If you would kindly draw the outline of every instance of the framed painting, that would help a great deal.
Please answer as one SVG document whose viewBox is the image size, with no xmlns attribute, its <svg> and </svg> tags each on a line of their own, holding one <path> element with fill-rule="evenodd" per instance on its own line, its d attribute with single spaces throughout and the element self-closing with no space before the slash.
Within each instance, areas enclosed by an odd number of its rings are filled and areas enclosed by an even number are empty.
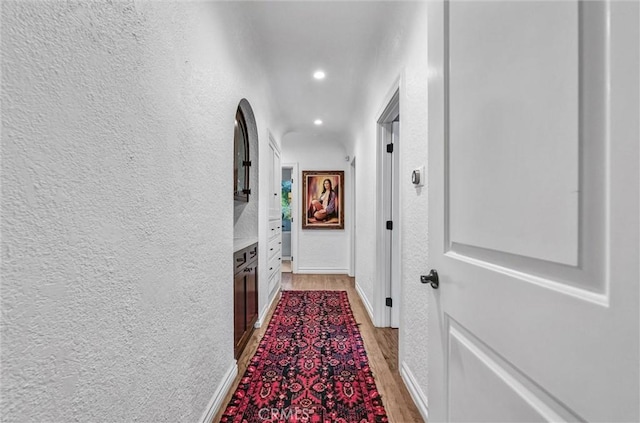
<svg viewBox="0 0 640 423">
<path fill-rule="evenodd" d="M 302 229 L 344 229 L 344 171 L 302 171 Z"/>
</svg>

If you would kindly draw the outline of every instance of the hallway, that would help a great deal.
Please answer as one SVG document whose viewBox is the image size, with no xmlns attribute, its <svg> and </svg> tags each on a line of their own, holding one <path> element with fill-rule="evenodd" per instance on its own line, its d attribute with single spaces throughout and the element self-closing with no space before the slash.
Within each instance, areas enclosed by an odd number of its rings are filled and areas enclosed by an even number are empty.
<svg viewBox="0 0 640 423">
<path fill-rule="evenodd" d="M 1 159 L 0 420 L 7 423 L 126 422 L 209 423 L 223 406 L 267 322 L 280 289 L 346 289 L 363 332 L 392 421 L 550 421 L 639 422 L 640 413 L 640 0 L 524 1 L 379 1 L 1 0 Z M 281 167 L 291 168 L 291 273 L 280 274 L 282 215 Z M 233 351 L 258 326 L 239 364 Z"/>
<path fill-rule="evenodd" d="M 283 272 L 282 290 L 347 290 L 350 304 L 364 341 L 368 358 L 390 422 L 403 423 L 414 423 L 424 422 L 408 391 L 400 375 L 398 365 L 398 330 L 390 328 L 378 328 L 374 327 L 355 289 L 354 279 L 344 275 L 302 275 Z M 224 399 L 223 405 L 212 422 L 218 422 L 246 368 L 268 326 L 268 321 L 260 328 L 255 330 L 248 344 L 238 360 L 238 374 L 229 392 Z M 275 308 L 275 301 L 269 311 L 269 320 Z"/>
</svg>

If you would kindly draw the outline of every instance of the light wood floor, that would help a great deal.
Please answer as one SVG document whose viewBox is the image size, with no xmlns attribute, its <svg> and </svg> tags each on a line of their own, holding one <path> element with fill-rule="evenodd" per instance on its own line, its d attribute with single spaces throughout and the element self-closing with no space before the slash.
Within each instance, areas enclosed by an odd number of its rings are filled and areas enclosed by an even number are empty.
<svg viewBox="0 0 640 423">
<path fill-rule="evenodd" d="M 284 273 L 288 273 L 292 272 L 292 268 L 291 261 L 289 260 L 282 260 L 281 265 L 281 271 Z"/>
<path fill-rule="evenodd" d="M 346 290 L 356 322 L 360 324 L 359 329 L 362 335 L 370 364 L 390 422 L 395 423 L 424 422 L 415 405 L 400 376 L 397 362 L 398 340 L 398 333 L 397 329 L 374 327 L 355 289 L 354 279 L 344 275 L 301 275 L 289 273 L 282 273 L 282 290 Z M 214 422 L 219 422 L 222 413 L 231 399 L 241 377 L 246 370 L 247 364 L 254 354 L 258 344 L 267 327 L 275 308 L 276 300 L 271 308 L 267 319 L 261 328 L 255 330 L 245 349 L 238 360 L 238 374 L 232 388 L 225 398 L 223 405 L 215 417 Z"/>
</svg>

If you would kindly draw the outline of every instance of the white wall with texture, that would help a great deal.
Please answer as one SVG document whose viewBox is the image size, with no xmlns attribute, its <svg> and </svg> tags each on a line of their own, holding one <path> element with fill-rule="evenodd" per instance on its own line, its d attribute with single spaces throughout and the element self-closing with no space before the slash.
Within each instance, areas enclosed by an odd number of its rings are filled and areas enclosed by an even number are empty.
<svg viewBox="0 0 640 423">
<path fill-rule="evenodd" d="M 427 393 L 427 297 L 431 288 L 419 282 L 419 276 L 429 271 L 427 246 L 428 234 L 427 197 L 428 181 L 424 187 L 416 189 L 411 182 L 411 170 L 427 164 L 427 47 L 426 8 L 423 2 L 403 2 L 397 6 L 402 9 L 394 22 L 389 22 L 390 27 L 395 28 L 377 50 L 373 75 L 367 82 L 368 96 L 361 101 L 364 106 L 358 122 L 360 129 L 355 135 L 352 155 L 356 157 L 357 226 L 356 247 L 356 282 L 375 310 L 375 300 L 384 302 L 384 298 L 374 296 L 377 280 L 377 257 L 376 253 L 377 229 L 375 216 L 377 192 L 376 187 L 376 165 L 377 121 L 386 104 L 387 97 L 395 82 L 400 78 L 400 140 L 397 149 L 400 155 L 399 187 L 400 191 L 400 215 L 397 222 L 400 232 L 401 254 L 401 281 L 402 289 L 400 330 L 399 334 L 400 364 L 409 369 L 422 392 Z"/>
<path fill-rule="evenodd" d="M 2 292 L 1 405 L 3 421 L 171 421 L 198 421 L 217 387 L 233 363 L 232 261 L 233 215 L 232 185 L 233 122 L 238 101 L 245 96 L 253 106 L 259 128 L 266 128 L 259 70 L 243 65 L 230 49 L 245 34 L 240 26 L 231 33 L 221 30 L 214 4 L 202 2 L 143 2 L 131 1 L 109 2 L 2 1 Z"/>
</svg>

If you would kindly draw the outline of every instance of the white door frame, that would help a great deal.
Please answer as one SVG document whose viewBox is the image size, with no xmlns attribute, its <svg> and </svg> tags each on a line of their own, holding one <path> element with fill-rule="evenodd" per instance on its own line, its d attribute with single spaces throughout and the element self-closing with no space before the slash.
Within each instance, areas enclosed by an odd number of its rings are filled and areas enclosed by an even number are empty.
<svg viewBox="0 0 640 423">
<path fill-rule="evenodd" d="M 291 168 L 291 176 L 293 181 L 291 190 L 293 198 L 292 209 L 291 214 L 292 218 L 291 231 L 291 255 L 293 259 L 291 262 L 291 267 L 292 273 L 298 273 L 298 236 L 299 214 L 300 205 L 298 183 L 300 176 L 298 173 L 298 163 L 282 163 L 281 168 Z"/>
<path fill-rule="evenodd" d="M 391 308 L 386 306 L 386 298 L 392 295 L 394 311 L 400 317 L 401 294 L 400 247 L 400 238 L 399 203 L 400 203 L 398 170 L 400 166 L 399 157 L 399 144 L 394 145 L 394 159 L 393 196 L 392 200 L 394 221 L 393 231 L 386 230 L 387 211 L 385 212 L 385 198 L 384 177 L 385 167 L 384 160 L 387 153 L 385 149 L 386 144 L 391 142 L 391 121 L 400 114 L 400 78 L 397 78 L 391 89 L 385 97 L 383 104 L 378 114 L 376 151 L 377 163 L 377 196 L 376 213 L 377 235 L 376 249 L 377 253 L 377 276 L 374 291 L 374 325 L 380 327 L 389 327 L 391 323 Z M 392 289 L 390 289 L 385 276 L 391 272 Z M 385 247 L 387 242 L 391 243 L 391 255 Z M 399 317 L 396 321 L 399 327 Z"/>
<path fill-rule="evenodd" d="M 349 277 L 355 277 L 356 267 L 356 206 L 357 202 L 356 195 L 356 160 L 355 156 L 351 160 L 350 165 L 351 179 L 351 187 L 350 200 L 351 198 L 350 228 L 351 232 L 350 237 L 351 248 L 350 249 L 350 256 Z"/>
</svg>

